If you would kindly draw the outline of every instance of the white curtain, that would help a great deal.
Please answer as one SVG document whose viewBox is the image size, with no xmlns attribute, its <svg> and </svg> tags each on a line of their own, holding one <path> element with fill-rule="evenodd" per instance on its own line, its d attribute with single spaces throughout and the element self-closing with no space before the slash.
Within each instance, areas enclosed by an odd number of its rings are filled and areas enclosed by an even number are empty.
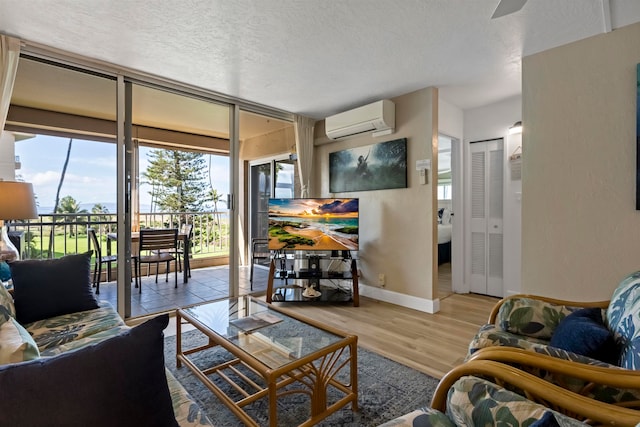
<svg viewBox="0 0 640 427">
<path fill-rule="evenodd" d="M 309 197 L 309 190 L 313 161 L 314 139 L 314 130 L 315 120 L 310 118 L 298 115 L 295 119 L 294 127 L 296 143 L 296 148 L 298 159 L 298 168 L 301 185 L 301 193 L 300 197 Z"/>
<path fill-rule="evenodd" d="M 16 75 L 20 51 L 20 40 L 0 34 L 0 133 L 3 133 L 9 108 L 15 79 Z"/>
</svg>

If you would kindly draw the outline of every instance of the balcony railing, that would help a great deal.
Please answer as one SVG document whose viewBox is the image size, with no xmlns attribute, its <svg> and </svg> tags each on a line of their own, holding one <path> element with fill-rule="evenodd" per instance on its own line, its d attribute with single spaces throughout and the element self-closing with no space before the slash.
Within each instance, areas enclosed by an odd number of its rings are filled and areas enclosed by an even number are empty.
<svg viewBox="0 0 640 427">
<path fill-rule="evenodd" d="M 65 255 L 86 252 L 90 247 L 87 229 L 94 228 L 101 242 L 106 242 L 107 234 L 117 232 L 116 214 L 76 213 L 78 214 L 41 214 L 37 220 L 15 221 L 10 224 L 10 231 L 21 233 L 20 242 L 23 247 L 19 248 L 23 259 L 58 258 Z M 194 258 L 220 256 L 226 256 L 229 252 L 229 218 L 227 212 L 179 212 L 175 213 L 140 213 L 140 228 L 179 228 L 184 224 L 192 224 L 193 236 L 191 240 L 191 253 Z"/>
</svg>

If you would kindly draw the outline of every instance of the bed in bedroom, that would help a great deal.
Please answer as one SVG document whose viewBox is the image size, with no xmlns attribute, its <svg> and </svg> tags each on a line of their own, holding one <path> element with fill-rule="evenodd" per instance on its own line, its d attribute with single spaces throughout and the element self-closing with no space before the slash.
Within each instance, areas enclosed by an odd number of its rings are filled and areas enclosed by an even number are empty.
<svg viewBox="0 0 640 427">
<path fill-rule="evenodd" d="M 438 212 L 439 217 L 438 230 L 438 265 L 451 262 L 451 242 L 452 232 L 451 215 L 447 208 L 441 208 Z"/>
</svg>

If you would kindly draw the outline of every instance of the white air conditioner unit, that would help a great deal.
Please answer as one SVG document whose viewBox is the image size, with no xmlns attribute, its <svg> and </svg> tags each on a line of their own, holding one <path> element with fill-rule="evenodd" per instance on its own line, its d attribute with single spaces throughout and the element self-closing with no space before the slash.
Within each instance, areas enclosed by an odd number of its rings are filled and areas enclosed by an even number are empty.
<svg viewBox="0 0 640 427">
<path fill-rule="evenodd" d="M 325 120 L 326 135 L 331 139 L 337 139 L 368 132 L 378 132 L 392 130 L 384 134 L 392 133 L 395 126 L 395 104 L 389 100 L 382 100 L 370 104 L 328 117 Z"/>
</svg>

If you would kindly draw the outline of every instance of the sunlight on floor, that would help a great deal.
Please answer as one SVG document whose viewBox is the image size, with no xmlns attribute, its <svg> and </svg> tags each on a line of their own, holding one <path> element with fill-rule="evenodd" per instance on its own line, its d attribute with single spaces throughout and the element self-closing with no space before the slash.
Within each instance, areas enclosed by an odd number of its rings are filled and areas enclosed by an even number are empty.
<svg viewBox="0 0 640 427">
<path fill-rule="evenodd" d="M 132 317 L 146 316 L 150 314 L 169 311 L 181 307 L 228 297 L 228 282 L 229 270 L 228 266 L 220 266 L 197 269 L 193 269 L 188 283 L 184 284 L 179 273 L 178 288 L 174 287 L 173 276 L 169 274 L 169 281 L 165 282 L 165 275 L 160 275 L 156 284 L 154 274 L 142 277 L 142 293 L 132 284 L 131 305 Z M 240 294 L 257 293 L 263 293 L 266 289 L 268 270 L 260 268 L 254 269 L 254 284 L 252 292 L 249 285 L 249 267 L 241 267 L 239 271 L 240 275 Z M 115 281 L 100 284 L 100 292 L 97 296 L 98 300 L 106 300 L 116 308 L 116 293 L 117 289 Z"/>
</svg>

